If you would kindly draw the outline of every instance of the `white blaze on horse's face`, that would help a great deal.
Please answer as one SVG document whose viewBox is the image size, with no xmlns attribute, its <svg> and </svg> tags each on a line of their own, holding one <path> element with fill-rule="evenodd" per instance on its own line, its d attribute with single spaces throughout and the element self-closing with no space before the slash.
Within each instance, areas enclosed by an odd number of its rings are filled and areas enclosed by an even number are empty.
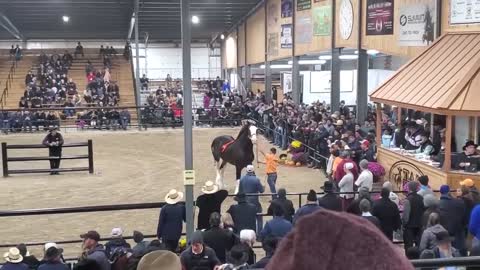
<svg viewBox="0 0 480 270">
<path fill-rule="evenodd" d="M 254 143 L 255 143 L 257 139 L 257 127 L 253 125 L 252 124 L 249 128 L 250 134 L 250 138 L 253 144 Z"/>
</svg>

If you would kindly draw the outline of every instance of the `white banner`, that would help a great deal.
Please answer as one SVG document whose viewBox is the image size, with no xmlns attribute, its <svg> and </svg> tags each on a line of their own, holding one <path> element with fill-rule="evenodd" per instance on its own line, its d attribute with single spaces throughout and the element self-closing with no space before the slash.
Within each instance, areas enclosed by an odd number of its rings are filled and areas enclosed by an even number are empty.
<svg viewBox="0 0 480 270">
<path fill-rule="evenodd" d="M 284 72 L 286 73 L 282 73 L 283 79 L 283 91 L 284 95 L 286 93 L 292 92 L 292 73 L 288 72 Z"/>
<path fill-rule="evenodd" d="M 400 10 L 398 25 L 399 32 L 398 39 L 400 46 L 427 46 L 432 43 L 435 38 L 436 18 L 436 10 L 434 1 L 428 1 L 428 3 L 416 4 L 400 6 L 399 12 Z"/>
<path fill-rule="evenodd" d="M 450 24 L 471 24 L 480 23 L 480 0 L 450 0 Z"/>
</svg>

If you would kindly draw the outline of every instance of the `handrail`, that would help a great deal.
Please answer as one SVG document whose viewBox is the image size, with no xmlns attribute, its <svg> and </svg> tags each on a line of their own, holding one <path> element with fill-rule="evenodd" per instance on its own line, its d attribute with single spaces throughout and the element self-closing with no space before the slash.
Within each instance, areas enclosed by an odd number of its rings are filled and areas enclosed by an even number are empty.
<svg viewBox="0 0 480 270">
<path fill-rule="evenodd" d="M 16 59 L 14 59 L 11 66 L 5 82 L 5 87 L 3 90 L 1 95 L 0 96 L 0 108 L 3 110 L 6 105 L 6 97 L 8 97 L 8 93 L 10 88 L 12 87 L 13 75 L 15 74 L 15 70 L 17 65 L 17 63 Z"/>
</svg>

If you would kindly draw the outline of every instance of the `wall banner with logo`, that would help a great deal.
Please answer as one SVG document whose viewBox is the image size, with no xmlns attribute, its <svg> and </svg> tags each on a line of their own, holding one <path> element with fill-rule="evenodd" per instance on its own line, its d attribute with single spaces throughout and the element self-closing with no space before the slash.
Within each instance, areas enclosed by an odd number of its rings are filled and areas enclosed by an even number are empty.
<svg viewBox="0 0 480 270">
<path fill-rule="evenodd" d="M 324 6 L 320 6 L 313 9 L 313 15 L 312 13 L 313 21 L 313 31 L 314 35 L 319 36 L 329 36 L 331 33 L 332 22 L 331 19 L 332 8 L 329 4 Z"/>
<path fill-rule="evenodd" d="M 393 35 L 394 19 L 394 0 L 367 0 L 367 6 L 366 29 L 366 35 Z"/>
<path fill-rule="evenodd" d="M 281 48 L 292 48 L 293 37 L 292 36 L 292 24 L 283 24 L 285 25 L 281 25 L 281 36 L 280 40 Z"/>
<path fill-rule="evenodd" d="M 299 11 L 311 9 L 312 2 L 311 1 L 313 0 L 297 0 L 297 11 Z"/>
<path fill-rule="evenodd" d="M 423 1 L 424 3 L 413 4 L 409 5 L 404 5 L 399 8 L 400 14 L 398 24 L 398 40 L 400 46 L 427 46 L 433 42 L 435 38 L 436 16 L 435 1 Z"/>
<path fill-rule="evenodd" d="M 450 24 L 473 24 L 480 23 L 480 0 L 450 0 Z"/>
</svg>

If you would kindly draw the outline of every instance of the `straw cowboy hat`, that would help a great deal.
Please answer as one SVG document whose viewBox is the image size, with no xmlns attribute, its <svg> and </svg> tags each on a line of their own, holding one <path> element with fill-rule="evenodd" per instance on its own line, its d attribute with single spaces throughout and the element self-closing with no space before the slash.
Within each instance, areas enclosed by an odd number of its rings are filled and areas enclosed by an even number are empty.
<svg viewBox="0 0 480 270">
<path fill-rule="evenodd" d="M 23 261 L 23 257 L 20 253 L 19 248 L 18 250 L 15 246 L 14 248 L 10 248 L 9 251 L 4 254 L 4 257 L 5 261 L 12 263 L 19 263 Z"/>
<path fill-rule="evenodd" d="M 182 200 L 184 195 L 183 192 L 180 192 L 175 189 L 173 189 L 168 192 L 169 193 L 165 196 L 165 200 L 167 204 L 175 204 L 181 201 Z"/>
<path fill-rule="evenodd" d="M 207 181 L 203 187 L 202 186 L 201 191 L 205 194 L 211 194 L 216 193 L 219 189 L 218 185 L 215 184 L 211 181 Z"/>
<path fill-rule="evenodd" d="M 341 119 L 337 120 L 335 124 L 333 125 L 339 126 L 343 126 L 344 123 L 343 120 L 339 120 Z"/>
<path fill-rule="evenodd" d="M 177 255 L 169 251 L 161 250 L 157 250 L 159 251 L 154 251 L 149 253 L 142 258 L 139 263 L 137 269 L 140 270 L 181 270 L 182 268 L 181 264 L 180 259 Z"/>
</svg>

